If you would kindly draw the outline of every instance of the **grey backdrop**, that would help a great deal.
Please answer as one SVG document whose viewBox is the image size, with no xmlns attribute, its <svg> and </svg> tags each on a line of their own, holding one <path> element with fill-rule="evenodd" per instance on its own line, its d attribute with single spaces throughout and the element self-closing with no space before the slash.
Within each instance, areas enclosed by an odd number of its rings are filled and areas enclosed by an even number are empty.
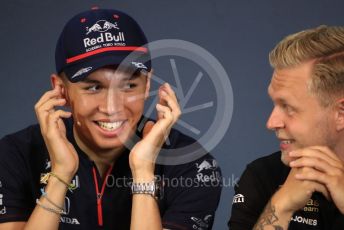
<svg viewBox="0 0 344 230">
<path fill-rule="evenodd" d="M 234 95 L 234 111 L 230 126 L 223 139 L 211 153 L 218 159 L 227 183 L 223 189 L 220 205 L 217 212 L 214 229 L 225 229 L 229 217 L 233 188 L 228 181 L 239 177 L 247 164 L 254 159 L 277 150 L 278 146 L 273 134 L 265 129 L 265 123 L 272 106 L 267 95 L 266 90 L 272 72 L 269 66 L 267 56 L 270 49 L 285 35 L 307 28 L 322 24 L 335 25 L 344 25 L 344 0 L 308 0 L 271 1 L 198 0 L 169 1 L 147 0 L 101 0 L 97 1 L 85 0 L 9 0 L 1 2 L 0 15 L 0 77 L 1 81 L 0 100 L 1 105 L 0 136 L 19 130 L 36 121 L 33 106 L 43 93 L 50 88 L 49 74 L 54 72 L 54 51 L 57 37 L 66 21 L 75 13 L 88 9 L 94 5 L 120 9 L 130 14 L 139 21 L 150 41 L 162 39 L 182 39 L 199 45 L 214 55 L 225 68 L 230 78 Z M 184 119 L 201 124 L 209 123 L 209 118 L 199 112 Z M 179 66 L 179 71 L 184 72 L 183 78 L 188 82 L 188 75 L 194 79 L 195 75 L 187 65 Z M 208 92 L 207 86 L 201 85 L 192 99 L 196 101 Z M 165 79 L 169 81 L 170 72 L 167 68 Z M 159 69 L 160 77 L 166 71 Z"/>
</svg>

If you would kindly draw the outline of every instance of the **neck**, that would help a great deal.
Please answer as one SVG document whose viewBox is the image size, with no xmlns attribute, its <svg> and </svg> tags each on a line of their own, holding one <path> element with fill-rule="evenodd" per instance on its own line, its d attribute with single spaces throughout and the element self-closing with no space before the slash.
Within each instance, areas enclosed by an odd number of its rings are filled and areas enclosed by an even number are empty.
<svg viewBox="0 0 344 230">
<path fill-rule="evenodd" d="M 340 146 L 338 149 L 337 147 L 335 152 L 334 152 L 339 158 L 343 163 L 344 161 L 344 146 Z"/>
<path fill-rule="evenodd" d="M 336 139 L 333 140 L 331 145 L 328 146 L 330 150 L 332 150 L 338 157 L 343 163 L 344 161 L 344 132 L 343 130 L 338 133 L 336 133 Z"/>
<path fill-rule="evenodd" d="M 76 142 L 79 147 L 95 164 L 102 178 L 103 177 L 104 177 L 108 168 L 114 164 L 118 158 L 119 157 L 120 157 L 124 150 L 124 147 L 113 149 L 103 150 L 105 149 L 99 149 L 95 151 L 85 144 L 78 135 L 75 129 L 73 128 L 74 137 Z"/>
</svg>

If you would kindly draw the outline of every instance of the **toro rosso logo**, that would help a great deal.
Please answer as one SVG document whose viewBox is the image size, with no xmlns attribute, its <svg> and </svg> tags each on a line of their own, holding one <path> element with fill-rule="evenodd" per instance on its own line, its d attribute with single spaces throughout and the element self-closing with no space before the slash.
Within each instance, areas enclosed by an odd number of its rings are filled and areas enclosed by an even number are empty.
<svg viewBox="0 0 344 230">
<path fill-rule="evenodd" d="M 105 20 L 98 20 L 94 25 L 90 27 L 86 27 L 86 35 L 90 34 L 92 32 L 105 32 L 111 29 L 118 29 L 119 31 L 119 27 L 118 27 L 116 22 L 112 23 Z"/>
</svg>

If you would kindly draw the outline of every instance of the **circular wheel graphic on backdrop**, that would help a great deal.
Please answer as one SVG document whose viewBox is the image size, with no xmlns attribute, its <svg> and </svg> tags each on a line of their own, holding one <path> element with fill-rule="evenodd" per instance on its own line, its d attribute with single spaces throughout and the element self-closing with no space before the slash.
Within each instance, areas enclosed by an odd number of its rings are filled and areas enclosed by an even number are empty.
<svg viewBox="0 0 344 230">
<path fill-rule="evenodd" d="M 194 138 L 197 142 L 187 145 L 183 145 L 173 148 L 169 147 L 172 140 L 167 139 L 163 147 L 160 151 L 156 163 L 168 165 L 176 165 L 190 162 L 199 158 L 214 149 L 224 136 L 230 124 L 233 111 L 233 92 L 229 78 L 225 70 L 218 60 L 205 49 L 193 43 L 181 40 L 171 39 L 165 39 L 152 42 L 147 44 L 151 53 L 151 61 L 164 65 L 164 72 L 170 71 L 173 78 L 169 78 L 168 82 L 176 93 L 182 114 L 180 118 L 173 127 Z M 158 100 L 158 90 L 151 90 L 149 95 L 150 99 L 146 106 L 145 117 L 152 117 Z M 122 63 L 129 63 L 127 61 L 140 60 L 134 64 L 140 64 L 145 63 L 149 59 L 143 59 L 135 53 L 131 53 Z M 158 86 L 166 82 L 163 77 L 159 77 L 155 70 L 150 83 Z M 183 70 L 188 65 L 192 66 L 192 73 L 187 76 L 182 75 Z M 126 145 L 130 150 L 133 145 L 140 138 L 136 136 L 133 141 L 129 141 Z M 146 120 L 143 119 L 138 126 L 140 132 L 143 128 Z M 193 124 L 197 117 L 198 123 L 201 128 Z M 124 64 L 120 64 L 119 68 L 126 68 Z M 114 96 L 109 95 L 109 100 Z"/>
</svg>

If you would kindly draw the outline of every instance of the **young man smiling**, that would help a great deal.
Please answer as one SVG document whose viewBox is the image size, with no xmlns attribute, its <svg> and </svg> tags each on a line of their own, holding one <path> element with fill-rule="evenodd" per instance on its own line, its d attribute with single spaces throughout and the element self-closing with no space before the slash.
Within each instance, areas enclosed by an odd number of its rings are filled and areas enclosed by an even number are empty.
<svg viewBox="0 0 344 230">
<path fill-rule="evenodd" d="M 203 186 L 184 187 L 180 184 L 174 185 L 166 185 L 155 178 L 175 179 L 180 178 L 195 180 L 198 170 L 197 166 L 205 161 L 214 162 L 213 157 L 207 154 L 192 162 L 174 166 L 154 164 L 161 148 L 173 149 L 197 143 L 195 141 L 172 128 L 181 113 L 175 94 L 169 84 L 165 83 L 159 88 L 156 121 L 148 121 L 143 117 L 144 103 L 149 94 L 152 71 L 149 50 L 144 46 L 147 42 L 146 38 L 138 24 L 127 14 L 114 10 L 95 9 L 78 14 L 67 23 L 62 32 L 58 41 L 55 54 L 57 74 L 52 74 L 51 79 L 53 89 L 45 93 L 35 105 L 35 109 L 39 124 L 7 136 L 0 141 L 0 190 L 1 198 L 0 229 L 163 229 L 187 229 L 196 228 L 211 229 L 221 190 L 220 184 Z M 219 167 L 203 171 L 203 174 L 220 173 Z M 169 145 L 163 145 L 168 135 L 170 141 Z M 142 122 L 146 122 L 142 130 L 137 126 Z M 71 112 L 63 110 L 61 106 L 67 106 Z M 130 60 L 131 54 L 135 54 L 135 58 Z"/>
<path fill-rule="evenodd" d="M 232 206 L 232 215 L 228 225 L 232 230 L 253 229 L 344 229 L 344 76 L 344 27 L 334 27 L 322 26 L 317 28 L 304 31 L 288 36 L 279 43 L 270 53 L 270 62 L 274 70 L 268 90 L 269 95 L 274 103 L 274 107 L 267 122 L 267 127 L 275 132 L 280 142 L 281 151 L 259 159 L 248 165 L 238 184 Z"/>
</svg>

